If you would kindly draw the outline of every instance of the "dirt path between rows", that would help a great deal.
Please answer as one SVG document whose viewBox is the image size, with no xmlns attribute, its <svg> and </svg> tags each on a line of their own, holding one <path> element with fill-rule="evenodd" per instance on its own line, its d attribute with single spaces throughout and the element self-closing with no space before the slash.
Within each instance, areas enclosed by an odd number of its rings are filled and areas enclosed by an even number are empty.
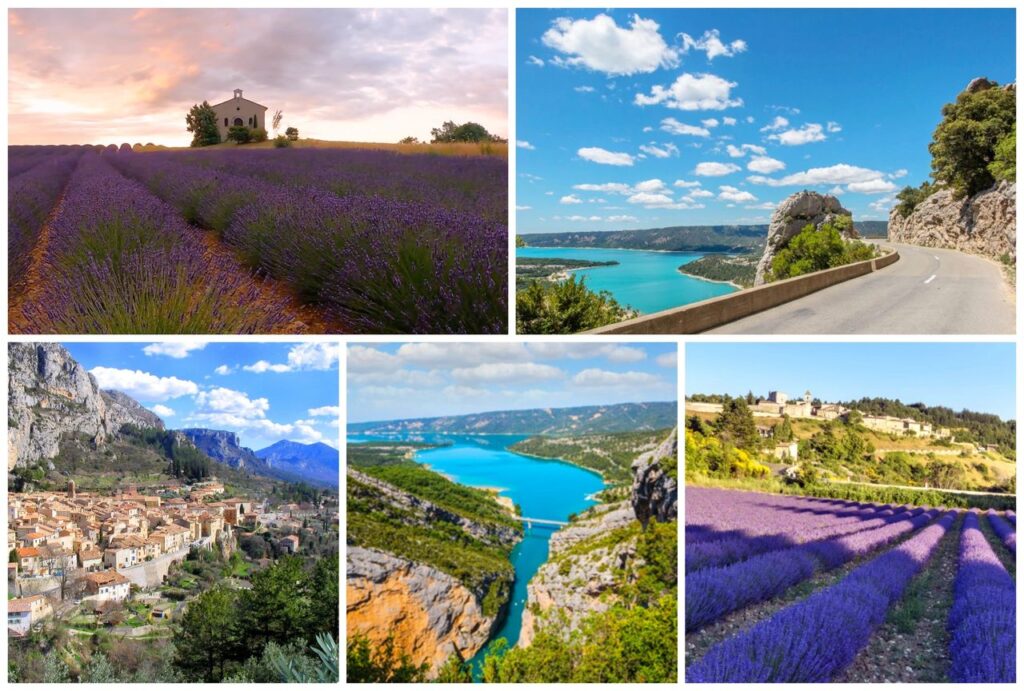
<svg viewBox="0 0 1024 691">
<path fill-rule="evenodd" d="M 8 323 L 8 333 L 13 334 L 36 334 L 44 332 L 29 316 L 26 312 L 32 305 L 37 304 L 41 296 L 45 294 L 45 273 L 43 269 L 50 239 L 52 225 L 63 208 L 65 194 L 63 190 L 56 203 L 44 222 L 39 235 L 30 255 L 30 262 L 25 274 L 16 284 L 9 296 Z"/>
<path fill-rule="evenodd" d="M 197 228 L 204 246 L 207 260 L 229 267 L 240 278 L 243 286 L 254 286 L 261 296 L 260 301 L 250 307 L 264 312 L 280 309 L 280 305 L 285 305 L 290 320 L 270 333 L 278 334 L 338 334 L 345 333 L 344 326 L 336 320 L 329 318 L 322 309 L 302 302 L 295 294 L 293 290 L 282 281 L 265 276 L 257 276 L 240 262 L 233 248 L 219 239 L 214 231 Z"/>
</svg>

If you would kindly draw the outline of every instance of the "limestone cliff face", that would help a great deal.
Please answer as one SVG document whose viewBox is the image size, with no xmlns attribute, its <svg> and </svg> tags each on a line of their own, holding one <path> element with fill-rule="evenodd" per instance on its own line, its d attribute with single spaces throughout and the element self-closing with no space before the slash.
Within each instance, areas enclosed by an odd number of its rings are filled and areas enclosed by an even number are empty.
<svg viewBox="0 0 1024 691">
<path fill-rule="evenodd" d="M 998 258 L 1005 254 L 1016 260 L 1016 196 L 1015 183 L 1004 181 L 991 188 L 972 197 L 955 199 L 951 190 L 940 190 L 917 205 L 913 212 L 904 218 L 896 208 L 889 213 L 889 241 L 933 247 L 954 249 Z"/>
<path fill-rule="evenodd" d="M 245 468 L 260 467 L 264 465 L 251 449 L 241 446 L 237 434 L 229 431 L 198 428 L 187 428 L 179 431 L 186 437 L 200 450 L 211 458 L 235 468 Z"/>
<path fill-rule="evenodd" d="M 452 652 L 457 651 L 466 659 L 477 653 L 487 641 L 495 624 L 495 617 L 484 616 L 478 597 L 456 579 L 432 567 L 407 560 L 382 551 L 349 545 L 347 549 L 346 622 L 348 636 L 363 634 L 376 646 L 392 635 L 396 649 L 408 654 L 414 664 L 428 663 L 431 676 L 435 674 Z"/>
<path fill-rule="evenodd" d="M 102 445 L 118 433 L 124 424 L 136 424 L 140 426 L 164 427 L 160 419 L 123 394 L 100 391 L 96 381 L 62 346 L 52 343 L 10 343 L 9 347 L 8 442 L 8 470 L 54 457 L 58 454 L 61 437 L 66 434 L 81 434 L 87 436 L 93 444 Z"/>
<path fill-rule="evenodd" d="M 662 523 L 677 519 L 678 482 L 665 472 L 665 460 L 677 454 L 677 431 L 673 433 L 655 449 L 639 456 L 632 465 L 634 477 L 630 499 L 618 503 L 599 505 L 554 534 L 549 544 L 549 558 L 529 583 L 527 600 L 518 645 L 528 646 L 548 617 L 563 617 L 570 628 L 574 628 L 590 614 L 607 610 L 617 600 L 616 589 L 621 585 L 621 572 L 629 573 L 637 565 L 636 544 L 642 527 L 652 518 Z M 614 535 L 614 540 L 601 540 Z"/>
<path fill-rule="evenodd" d="M 805 190 L 792 195 L 779 204 L 771 218 L 765 248 L 756 270 L 755 285 L 764 285 L 776 254 L 809 223 L 820 230 L 823 225 L 832 223 L 842 216 L 852 219 L 852 213 L 843 207 L 835 196 L 823 195 L 813 191 Z M 843 235 L 848 239 L 859 237 L 851 223 Z"/>
<path fill-rule="evenodd" d="M 660 523 L 677 519 L 678 485 L 677 480 L 666 473 L 664 468 L 665 460 L 671 458 L 678 462 L 678 435 L 674 432 L 657 448 L 638 457 L 632 464 L 633 479 L 631 504 L 637 518 L 645 526 L 652 517 Z"/>
</svg>

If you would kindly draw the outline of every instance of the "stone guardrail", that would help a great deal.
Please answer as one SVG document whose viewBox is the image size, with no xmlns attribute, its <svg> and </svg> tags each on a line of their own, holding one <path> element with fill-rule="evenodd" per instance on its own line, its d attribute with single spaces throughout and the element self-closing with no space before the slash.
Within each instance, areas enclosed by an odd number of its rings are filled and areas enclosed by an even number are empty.
<svg viewBox="0 0 1024 691">
<path fill-rule="evenodd" d="M 895 250 L 883 256 L 742 290 L 722 296 L 597 328 L 583 333 L 588 334 L 697 334 L 797 299 L 826 288 L 889 266 L 899 260 L 899 254 Z"/>
</svg>

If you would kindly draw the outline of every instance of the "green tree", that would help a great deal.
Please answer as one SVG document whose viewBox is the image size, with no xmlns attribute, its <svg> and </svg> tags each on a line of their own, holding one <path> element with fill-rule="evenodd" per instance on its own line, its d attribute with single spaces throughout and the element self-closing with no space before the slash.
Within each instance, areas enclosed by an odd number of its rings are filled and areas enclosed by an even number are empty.
<svg viewBox="0 0 1024 691">
<path fill-rule="evenodd" d="M 722 411 L 712 424 L 713 428 L 722 442 L 749 451 L 757 450 L 760 445 L 760 440 L 752 414 L 744 398 L 729 398 L 725 399 Z"/>
<path fill-rule="evenodd" d="M 425 663 L 421 665 L 415 665 L 407 654 L 396 652 L 393 638 L 389 637 L 374 649 L 367 638 L 359 634 L 349 639 L 347 647 L 346 682 L 351 683 L 415 683 L 425 681 L 429 666 Z"/>
<path fill-rule="evenodd" d="M 338 553 L 319 559 L 313 570 L 311 585 L 311 616 L 316 628 L 333 636 L 337 636 L 339 632 L 339 558 Z"/>
<path fill-rule="evenodd" d="M 595 293 L 587 288 L 584 279 L 572 275 L 563 282 L 546 284 L 539 281 L 533 281 L 523 290 L 516 292 L 516 305 L 517 332 L 521 334 L 567 334 L 579 332 L 618 322 L 631 317 L 633 311 L 623 307 L 606 291 Z"/>
<path fill-rule="evenodd" d="M 935 130 L 929 149 L 932 156 L 932 176 L 935 182 L 949 186 L 958 198 L 976 194 L 992 186 L 997 178 L 989 167 L 996 159 L 996 148 L 1013 130 L 1015 122 L 1015 90 L 1006 90 L 991 82 L 987 87 L 960 93 L 954 103 L 946 104 L 942 109 L 942 120 Z"/>
<path fill-rule="evenodd" d="M 773 439 L 778 442 L 789 442 L 793 440 L 795 435 L 794 434 L 790 417 L 784 414 L 782 422 L 773 427 Z"/>
<path fill-rule="evenodd" d="M 183 616 L 175 628 L 175 650 L 174 665 L 191 681 L 219 682 L 224 678 L 227 664 L 237 656 L 239 640 L 237 636 L 236 623 L 240 603 L 237 592 L 223 586 L 219 586 L 203 593 L 188 605 Z"/>
<path fill-rule="evenodd" d="M 926 181 L 919 187 L 906 186 L 896 194 L 897 203 L 895 207 L 900 216 L 905 218 L 909 216 L 920 203 L 939 190 L 939 186 L 933 184 Z"/>
<path fill-rule="evenodd" d="M 285 644 L 299 636 L 311 643 L 320 627 L 314 619 L 310 584 L 312 579 L 303 567 L 303 559 L 295 554 L 280 557 L 272 566 L 257 573 L 251 579 L 252 587 L 242 595 L 239 612 L 242 627 L 249 646 L 259 652 L 270 641 Z"/>
<path fill-rule="evenodd" d="M 285 134 L 289 140 L 294 141 L 298 140 L 299 136 L 299 130 L 294 127 L 289 127 L 285 130 Z"/>
<path fill-rule="evenodd" d="M 434 681 L 441 683 L 472 683 L 473 681 L 471 665 L 455 650 L 449 657 L 439 671 Z"/>
<path fill-rule="evenodd" d="M 452 121 L 445 121 L 440 128 L 432 128 L 431 132 L 432 138 L 431 143 L 480 142 L 493 140 L 493 138 L 483 125 L 473 122 L 468 122 L 458 126 Z"/>
<path fill-rule="evenodd" d="M 201 104 L 194 104 L 186 116 L 187 131 L 194 134 L 190 147 L 201 147 L 220 143 L 220 135 L 218 130 L 216 113 L 206 100 Z"/>
<path fill-rule="evenodd" d="M 1012 131 L 1000 139 L 996 145 L 994 159 L 988 166 L 990 172 L 996 180 L 1004 180 L 1015 182 L 1016 123 L 1014 123 Z"/>
<path fill-rule="evenodd" d="M 230 127 L 228 132 L 227 139 L 235 142 L 238 144 L 247 144 L 252 138 L 252 131 L 247 127 L 243 125 L 239 125 Z"/>
<path fill-rule="evenodd" d="M 412 144 L 417 144 L 421 143 L 419 139 L 414 136 L 407 136 L 403 138 L 397 143 L 405 145 Z"/>
<path fill-rule="evenodd" d="M 102 652 L 98 652 L 93 654 L 87 666 L 84 669 L 80 681 L 90 683 L 108 683 L 121 681 L 116 669 Z"/>
</svg>

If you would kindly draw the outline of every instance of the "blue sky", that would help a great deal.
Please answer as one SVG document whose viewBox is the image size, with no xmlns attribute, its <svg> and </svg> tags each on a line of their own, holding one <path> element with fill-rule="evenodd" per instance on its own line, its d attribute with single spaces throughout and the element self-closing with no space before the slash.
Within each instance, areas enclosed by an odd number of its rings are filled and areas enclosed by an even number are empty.
<svg viewBox="0 0 1024 691">
<path fill-rule="evenodd" d="M 78 342 L 61 344 L 96 377 L 101 388 L 121 390 L 161 416 L 168 428 L 204 427 L 237 432 L 243 445 L 258 450 L 284 438 L 304 443 L 320 441 L 337 447 L 340 410 L 338 359 L 341 346 L 331 343 L 206 343 L 202 341 L 178 341 L 171 343 L 86 343 Z"/>
<path fill-rule="evenodd" d="M 676 344 L 530 342 L 526 343 L 439 343 L 351 344 L 347 356 L 349 422 L 358 422 L 465 414 L 500 410 L 677 400 Z"/>
<path fill-rule="evenodd" d="M 825 401 L 852 400 L 867 396 L 897 398 L 907 404 L 919 402 L 995 414 L 1005 419 L 1015 419 L 1015 356 L 1013 344 L 1003 343 L 692 343 L 687 345 L 686 364 L 686 395 L 697 393 L 724 393 L 741 396 L 749 391 L 762 396 L 772 389 L 800 396 L 806 390 Z"/>
<path fill-rule="evenodd" d="M 659 227 L 673 225 L 766 223 L 776 203 L 803 188 L 835 192 L 857 220 L 886 220 L 895 190 L 927 180 L 931 165 L 927 146 L 942 109 L 973 77 L 986 76 L 1000 83 L 1015 81 L 1015 18 L 1013 10 L 525 10 L 517 10 L 517 216 L 519 233 Z"/>
</svg>

